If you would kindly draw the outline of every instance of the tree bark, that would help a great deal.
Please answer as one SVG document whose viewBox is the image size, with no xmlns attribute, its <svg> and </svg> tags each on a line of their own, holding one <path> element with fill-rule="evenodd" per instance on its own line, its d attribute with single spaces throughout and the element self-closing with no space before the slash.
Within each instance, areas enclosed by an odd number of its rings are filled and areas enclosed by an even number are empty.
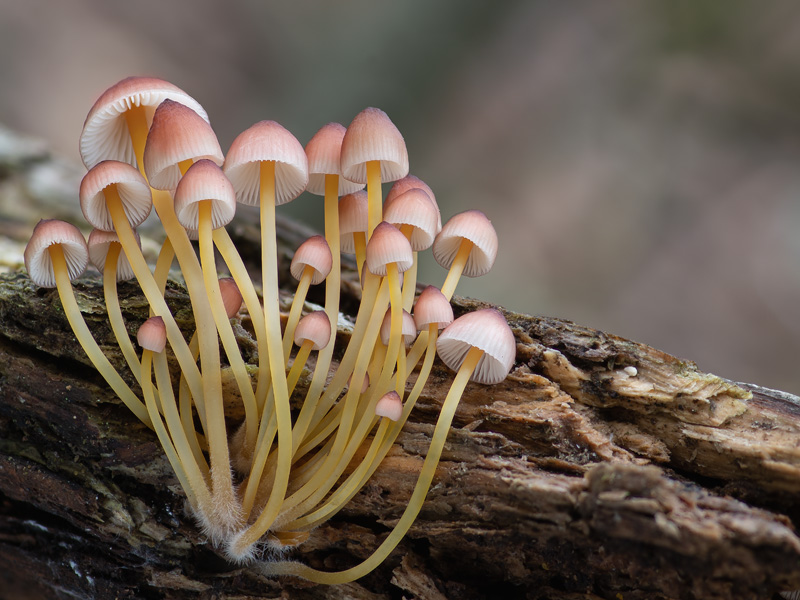
<svg viewBox="0 0 800 600">
<path fill-rule="evenodd" d="M 517 340 L 516 366 L 506 381 L 496 386 L 469 385 L 463 397 L 432 488 L 420 516 L 398 549 L 375 572 L 352 584 L 326 587 L 290 578 L 272 579 L 260 575 L 258 565 L 238 566 L 226 562 L 186 513 L 183 495 L 154 434 L 134 418 L 92 368 L 66 322 L 56 291 L 36 288 L 21 271 L 0 276 L 0 598 L 450 598 L 547 598 L 702 599 L 773 598 L 779 590 L 800 589 L 800 540 L 796 533 L 800 484 L 800 398 L 699 372 L 695 365 L 634 342 L 558 319 L 505 312 Z M 370 555 L 403 512 L 426 452 L 437 414 L 454 374 L 437 361 L 425 390 L 393 450 L 364 489 L 335 518 L 318 528 L 292 557 L 327 571 L 347 568 Z M 107 322 L 97 274 L 84 276 L 75 287 L 82 311 L 101 347 L 121 372 L 123 363 Z M 127 323 L 141 323 L 148 309 L 135 283 L 119 287 Z M 173 280 L 166 296 L 183 326 L 192 326 L 186 291 Z M 253 230 L 241 223 L 232 232 L 246 260 L 259 256 Z M 353 277 L 343 283 L 343 309 L 351 315 L 359 297 Z M 300 226 L 283 223 L 285 253 L 307 234 Z M 252 347 L 245 314 L 237 331 L 243 348 Z M 455 298 L 456 313 L 485 306 L 475 301 Z M 347 331 L 339 330 L 340 343 L 346 344 Z"/>
</svg>

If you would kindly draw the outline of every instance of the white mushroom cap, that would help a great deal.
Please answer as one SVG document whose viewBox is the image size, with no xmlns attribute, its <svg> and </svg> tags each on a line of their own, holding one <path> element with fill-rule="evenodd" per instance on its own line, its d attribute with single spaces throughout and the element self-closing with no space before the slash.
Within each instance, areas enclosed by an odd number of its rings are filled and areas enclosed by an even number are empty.
<svg viewBox="0 0 800 600">
<path fill-rule="evenodd" d="M 58 220 L 41 220 L 36 226 L 24 252 L 24 262 L 30 278 L 37 286 L 51 288 L 56 286 L 56 282 L 53 265 L 48 249 L 54 245 L 60 245 L 64 255 L 70 280 L 74 280 L 82 274 L 88 264 L 88 247 L 82 234 L 74 225 Z"/>
<path fill-rule="evenodd" d="M 409 174 L 393 183 L 387 194 L 384 204 L 384 212 L 387 210 L 397 197 L 410 189 L 418 188 L 426 192 L 437 209 L 438 216 L 437 229 L 437 233 L 441 230 L 442 226 L 441 215 L 435 195 L 429 185 L 417 177 Z"/>
<path fill-rule="evenodd" d="M 139 328 L 137 332 L 137 340 L 139 344 L 143 349 L 158 353 L 162 352 L 166 345 L 166 330 L 163 318 L 157 315 L 146 320 Z"/>
<path fill-rule="evenodd" d="M 417 188 L 412 188 L 400 195 L 388 206 L 384 207 L 383 219 L 399 228 L 403 225 L 412 225 L 413 229 L 409 240 L 413 250 L 417 252 L 425 250 L 431 246 L 439 230 L 437 225 L 439 217 L 438 209 L 424 190 Z"/>
<path fill-rule="evenodd" d="M 382 221 L 375 229 L 366 246 L 366 266 L 373 275 L 386 276 L 387 272 L 387 266 L 392 263 L 396 263 L 398 273 L 406 272 L 413 264 L 413 253 L 410 243 L 400 231 L 392 224 Z"/>
<path fill-rule="evenodd" d="M 304 149 L 297 139 L 287 130 L 275 121 L 262 121 L 255 124 L 240 134 L 233 142 L 226 157 L 224 168 L 225 173 L 234 185 L 238 202 L 247 205 L 258 206 L 260 199 L 260 163 L 264 161 L 275 161 L 275 199 L 276 205 L 287 203 L 301 194 L 305 189 L 308 182 L 308 160 Z"/>
<path fill-rule="evenodd" d="M 219 166 L 209 160 L 202 159 L 192 165 L 178 183 L 174 196 L 174 209 L 177 217 L 182 226 L 189 230 L 199 230 L 199 203 L 203 201 L 211 201 L 211 228 L 215 229 L 225 226 L 233 219 L 236 209 L 236 199 L 234 190 L 232 185 Z"/>
<path fill-rule="evenodd" d="M 342 253 L 353 254 L 355 253 L 354 239 L 353 234 L 359 232 L 366 234 L 368 229 L 368 196 L 366 191 L 360 190 L 342 197 L 339 202 L 339 215 L 340 247 Z"/>
<path fill-rule="evenodd" d="M 325 196 L 325 175 L 339 175 L 338 182 L 338 195 L 342 196 L 362 189 L 365 185 L 350 181 L 341 176 L 340 162 L 341 148 L 346 129 L 343 125 L 333 122 L 325 125 L 316 133 L 306 145 L 305 150 L 308 160 L 309 181 L 305 190 L 313 194 Z"/>
<path fill-rule="evenodd" d="M 150 186 L 138 170 L 126 163 L 113 160 L 106 160 L 98 163 L 88 171 L 81 181 L 79 193 L 80 205 L 85 218 L 93 227 L 106 231 L 114 231 L 114 226 L 108 209 L 104 190 L 115 184 L 126 216 L 132 228 L 137 227 L 147 219 L 152 207 L 152 198 Z"/>
<path fill-rule="evenodd" d="M 324 237 L 319 235 L 315 235 L 307 239 L 299 246 L 292 259 L 290 267 L 290 272 L 295 279 L 300 280 L 306 267 L 309 266 L 315 270 L 311 280 L 311 284 L 315 285 L 325 280 L 329 273 L 332 267 L 332 255 L 328 244 Z"/>
<path fill-rule="evenodd" d="M 314 311 L 301 318 L 297 325 L 294 335 L 294 341 L 299 347 L 306 341 L 313 342 L 312 349 L 316 351 L 320 350 L 326 347 L 331 338 L 331 324 L 327 314 L 323 311 Z"/>
<path fill-rule="evenodd" d="M 90 233 L 88 240 L 89 261 L 102 273 L 104 272 L 107 254 L 111 243 L 120 243 L 116 233 L 101 230 L 95 228 Z M 133 279 L 134 273 L 129 261 L 123 249 L 121 249 L 117 259 L 116 272 L 116 279 L 118 282 Z M 141 248 L 141 241 L 137 232 L 134 232 L 137 243 Z"/>
<path fill-rule="evenodd" d="M 434 286 L 428 286 L 423 291 L 418 298 L 414 307 L 414 311 L 413 315 L 417 330 L 421 331 L 428 328 L 432 324 L 436 324 L 440 330 L 452 323 L 454 319 L 452 307 L 450 303 L 440 289 Z"/>
<path fill-rule="evenodd" d="M 401 322 L 401 333 L 404 345 L 407 347 L 417 338 L 417 329 L 413 318 L 407 311 L 403 310 Z M 380 328 L 380 334 L 383 344 L 388 346 L 390 340 L 391 330 L 391 307 L 386 312 Z"/>
<path fill-rule="evenodd" d="M 157 106 L 167 99 L 181 103 L 196 112 L 203 119 L 208 123 L 208 116 L 200 104 L 179 88 L 170 83 L 160 79 L 148 77 L 129 77 L 108 88 L 93 105 L 86 118 L 80 138 L 80 153 L 85 166 L 90 169 L 105 159 L 117 160 L 133 165 L 137 164 L 127 124 L 123 114 L 136 105 L 145 107 L 146 120 L 149 126 Z"/>
<path fill-rule="evenodd" d="M 241 307 L 243 300 L 242 295 L 237 284 L 233 278 L 225 277 L 219 279 L 220 292 L 227 316 L 230 319 L 236 315 Z"/>
<path fill-rule="evenodd" d="M 497 235 L 490 221 L 483 212 L 476 210 L 468 210 L 452 217 L 444 226 L 433 243 L 432 250 L 435 260 L 445 268 L 449 268 L 458 252 L 462 239 L 467 239 L 474 244 L 462 274 L 469 277 L 481 276 L 490 270 L 494 263 L 496 257 L 498 245 Z"/>
<path fill-rule="evenodd" d="M 396 391 L 390 391 L 379 399 L 375 407 L 375 412 L 376 416 L 389 418 L 391 420 L 396 422 L 401 418 L 403 410 L 403 405 L 402 400 Z"/>
<path fill-rule="evenodd" d="M 208 159 L 221 166 L 224 158 L 217 138 L 209 123 L 200 117 L 196 112 L 182 104 L 171 100 L 166 100 L 159 105 L 154 114 L 144 151 L 144 167 L 150 186 L 160 190 L 174 190 L 182 176 L 178 164 L 188 160 Z"/>
<path fill-rule="evenodd" d="M 408 174 L 409 166 L 407 150 L 404 139 L 396 127 L 384 112 L 376 108 L 367 108 L 357 115 L 347 129 L 342 143 L 341 156 L 341 172 L 347 180 L 367 184 L 366 162 L 380 160 L 381 182 L 396 181 Z"/>
<path fill-rule="evenodd" d="M 516 354 L 516 345 L 514 336 L 504 316 L 498 310 L 489 308 L 468 313 L 458 318 L 441 333 L 437 341 L 437 352 L 444 363 L 453 370 L 458 371 L 472 346 L 484 351 L 470 380 L 486 384 L 495 384 L 504 380 L 513 366 Z"/>
</svg>

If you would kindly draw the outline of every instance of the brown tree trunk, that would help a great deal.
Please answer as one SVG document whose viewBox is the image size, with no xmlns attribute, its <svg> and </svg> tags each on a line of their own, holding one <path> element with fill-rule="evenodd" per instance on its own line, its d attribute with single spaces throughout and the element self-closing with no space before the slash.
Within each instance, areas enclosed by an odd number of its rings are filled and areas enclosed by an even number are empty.
<svg viewBox="0 0 800 600">
<path fill-rule="evenodd" d="M 422 513 L 397 551 L 370 575 L 348 586 L 317 586 L 290 578 L 270 579 L 259 574 L 258 565 L 238 566 L 225 562 L 185 513 L 184 498 L 154 434 L 132 416 L 89 364 L 66 323 L 56 291 L 37 289 L 21 272 L 0 277 L 0 598 L 526 598 L 722 599 L 773 598 L 778 590 L 800 589 L 800 541 L 795 530 L 800 518 L 800 398 L 703 374 L 693 365 L 646 346 L 560 320 L 506 313 L 518 341 L 515 370 L 498 386 L 469 385 L 461 403 L 436 476 Z M 348 567 L 370 555 L 402 512 L 416 480 L 440 406 L 454 375 L 438 363 L 408 424 L 376 475 L 348 506 L 293 553 L 296 559 L 330 571 Z M 99 278 L 86 275 L 75 288 L 88 324 L 114 364 L 123 364 L 106 321 Z M 142 322 L 147 307 L 135 284 L 121 285 L 122 306 L 129 323 Z M 245 257 L 255 256 L 252 230 L 241 224 L 232 231 Z M 189 314 L 184 289 L 173 283 L 167 295 L 178 316 Z M 353 279 L 343 284 L 343 307 L 350 312 L 358 301 Z M 287 224 L 284 230 L 288 248 L 304 233 Z M 476 302 L 456 300 L 456 312 L 474 309 Z M 246 324 L 239 332 L 243 346 L 249 342 Z"/>
</svg>

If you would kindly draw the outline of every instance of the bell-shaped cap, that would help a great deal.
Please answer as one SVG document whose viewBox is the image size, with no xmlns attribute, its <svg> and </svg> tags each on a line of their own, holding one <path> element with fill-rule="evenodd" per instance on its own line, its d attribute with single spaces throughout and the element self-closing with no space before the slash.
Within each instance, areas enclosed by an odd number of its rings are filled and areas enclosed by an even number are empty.
<svg viewBox="0 0 800 600">
<path fill-rule="evenodd" d="M 417 330 L 414 319 L 407 311 L 403 310 L 401 322 L 401 334 L 403 339 L 403 343 L 407 348 L 417 338 Z M 388 346 L 391 334 L 391 307 L 386 312 L 380 328 L 380 334 L 383 344 Z"/>
<path fill-rule="evenodd" d="M 330 341 L 331 337 L 331 324 L 327 314 L 323 311 L 314 311 L 301 318 L 297 325 L 294 335 L 294 343 L 300 346 L 307 341 L 313 342 L 312 350 L 318 351 L 326 347 Z"/>
<path fill-rule="evenodd" d="M 388 209 L 397 197 L 410 189 L 421 189 L 425 192 L 436 207 L 438 215 L 437 228 L 437 233 L 441 230 L 442 226 L 441 216 L 434 192 L 429 185 L 417 177 L 409 174 L 393 183 L 388 192 L 384 204 L 384 212 Z"/>
<path fill-rule="evenodd" d="M 463 275 L 471 277 L 481 276 L 489 271 L 493 265 L 497 255 L 498 241 L 497 235 L 490 221 L 483 212 L 476 210 L 468 210 L 452 217 L 444 226 L 434 241 L 432 249 L 435 260 L 445 268 L 449 268 L 455 259 L 463 239 L 471 241 L 473 246 L 463 271 Z"/>
<path fill-rule="evenodd" d="M 392 224 L 382 221 L 375 229 L 366 246 L 366 266 L 373 275 L 386 276 L 387 272 L 387 266 L 392 263 L 396 264 L 398 273 L 403 273 L 413 265 L 413 253 L 410 243 L 402 233 Z"/>
<path fill-rule="evenodd" d="M 70 280 L 74 280 L 82 274 L 87 266 L 89 258 L 87 244 L 82 234 L 74 225 L 58 220 L 41 220 L 36 226 L 24 252 L 24 262 L 30 278 L 37 286 L 51 288 L 56 286 L 54 268 L 49 251 L 50 246 L 60 245 L 64 255 Z"/>
<path fill-rule="evenodd" d="M 427 286 L 417 299 L 414 309 L 413 316 L 417 330 L 421 331 L 428 328 L 431 324 L 436 324 L 438 329 L 443 329 L 452 323 L 454 319 L 452 307 L 450 303 L 440 289 L 434 286 Z"/>
<path fill-rule="evenodd" d="M 339 219 L 340 247 L 342 253 L 351 254 L 355 253 L 354 233 L 364 233 L 366 236 L 368 229 L 368 196 L 366 191 L 360 190 L 342 197 L 339 202 Z"/>
<path fill-rule="evenodd" d="M 314 271 L 311 281 L 311 285 L 315 285 L 325 280 L 329 273 L 332 267 L 332 255 L 328 244 L 324 237 L 319 235 L 315 235 L 307 239 L 299 246 L 292 259 L 290 267 L 290 272 L 295 279 L 300 280 L 306 267 L 311 267 Z"/>
<path fill-rule="evenodd" d="M 226 314 L 229 319 L 233 318 L 238 312 L 242 305 L 243 299 L 240 289 L 233 278 L 225 277 L 218 280 L 222 299 Z"/>
<path fill-rule="evenodd" d="M 275 205 L 287 203 L 301 194 L 305 189 L 308 182 L 308 162 L 305 151 L 299 141 L 287 130 L 275 121 L 262 121 L 255 124 L 237 136 L 230 147 L 223 167 L 226 174 L 233 184 L 238 202 L 247 205 L 258 206 L 260 202 L 260 178 L 261 162 L 270 161 L 275 162 Z"/>
<path fill-rule="evenodd" d="M 390 391 L 379 399 L 375 407 L 375 412 L 376 416 L 388 418 L 393 421 L 397 421 L 401 418 L 403 410 L 403 405 L 402 400 L 396 391 Z"/>
<path fill-rule="evenodd" d="M 146 320 L 139 328 L 137 332 L 137 341 L 142 348 L 157 353 L 162 352 L 166 345 L 166 328 L 162 317 L 158 316 L 154 316 Z"/>
<path fill-rule="evenodd" d="M 85 218 L 94 228 L 106 231 L 114 231 L 114 225 L 107 204 L 106 192 L 110 186 L 114 185 L 121 201 L 124 212 L 132 228 L 136 228 L 147 219 L 152 207 L 152 198 L 150 186 L 138 170 L 126 163 L 114 160 L 106 160 L 98 163 L 88 171 L 81 181 L 79 192 L 80 206 Z"/>
<path fill-rule="evenodd" d="M 442 331 L 437 341 L 437 353 L 444 363 L 453 370 L 459 370 L 469 350 L 474 347 L 483 351 L 483 355 L 480 359 L 470 379 L 485 384 L 495 384 L 504 380 L 513 366 L 516 354 L 516 345 L 514 336 L 504 316 L 498 310 L 490 308 L 468 313 L 460 317 Z"/>
<path fill-rule="evenodd" d="M 177 217 L 182 226 L 188 230 L 199 230 L 199 207 L 201 202 L 206 201 L 211 202 L 211 228 L 215 229 L 226 226 L 233 218 L 236 210 L 236 199 L 234 190 L 232 185 L 219 166 L 210 160 L 202 159 L 192 165 L 178 183 L 174 196 L 174 209 Z"/>
<path fill-rule="evenodd" d="M 115 232 L 104 231 L 96 228 L 90 232 L 88 240 L 89 261 L 102 273 L 105 271 L 106 259 L 111 244 L 114 243 L 120 244 L 119 238 Z M 116 281 L 126 281 L 134 278 L 134 273 L 124 249 L 120 249 L 116 266 Z M 137 243 L 141 248 L 141 242 L 138 233 L 134 232 Z"/>
<path fill-rule="evenodd" d="M 324 196 L 326 175 L 338 175 L 338 195 L 342 196 L 362 189 L 365 185 L 350 181 L 341 176 L 340 159 L 342 142 L 346 131 L 345 127 L 338 123 L 333 122 L 325 125 L 316 133 L 306 145 L 305 150 L 308 160 L 309 178 L 306 191 L 316 195 Z"/>
<path fill-rule="evenodd" d="M 409 241 L 413 250 L 417 252 L 425 250 L 431 246 L 438 232 L 439 210 L 425 191 L 419 188 L 413 188 L 396 197 L 389 207 L 384 207 L 383 219 L 399 228 L 406 224 L 413 227 Z"/>
<path fill-rule="evenodd" d="M 187 106 L 171 100 L 165 100 L 155 111 L 144 151 L 144 166 L 148 181 L 153 188 L 161 190 L 175 190 L 181 177 L 179 163 L 189 160 L 194 161 L 208 159 L 219 165 L 223 164 L 224 157 L 215 133 L 208 122 Z"/>
<path fill-rule="evenodd" d="M 346 179 L 359 183 L 367 183 L 367 173 L 366 164 L 370 161 L 380 161 L 381 182 L 395 181 L 407 175 L 409 168 L 408 155 L 404 139 L 397 128 L 382 110 L 370 107 L 364 110 L 356 116 L 347 129 L 342 143 L 341 156 L 341 172 Z"/>
<path fill-rule="evenodd" d="M 96 101 L 87 115 L 80 138 L 79 146 L 81 157 L 85 166 L 90 169 L 103 160 L 116 160 L 136 166 L 135 154 L 124 114 L 133 107 L 144 107 L 147 125 L 149 129 L 156 108 L 165 100 L 172 100 L 188 107 L 194 111 L 208 123 L 208 116 L 200 104 L 181 89 L 164 80 L 148 77 L 129 77 L 108 88 Z"/>
</svg>

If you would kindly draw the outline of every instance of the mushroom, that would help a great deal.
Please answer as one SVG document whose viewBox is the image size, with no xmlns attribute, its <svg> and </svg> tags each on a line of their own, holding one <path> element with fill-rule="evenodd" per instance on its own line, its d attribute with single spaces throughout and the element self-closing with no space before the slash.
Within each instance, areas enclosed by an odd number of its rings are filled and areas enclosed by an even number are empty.
<svg viewBox="0 0 800 600">
<path fill-rule="evenodd" d="M 249 555 L 252 547 L 270 527 L 278 513 L 287 487 L 291 468 L 292 434 L 287 383 L 284 374 L 284 362 L 280 323 L 276 256 L 275 205 L 290 201 L 302 192 L 308 181 L 308 169 L 307 158 L 303 148 L 292 134 L 274 121 L 261 121 L 236 137 L 232 144 L 224 165 L 224 171 L 233 184 L 239 203 L 260 206 L 262 257 L 262 283 L 269 364 L 272 375 L 272 389 L 277 426 L 278 450 L 276 473 L 269 499 L 257 519 L 232 540 L 228 547 L 230 556 L 239 557 Z"/>
<path fill-rule="evenodd" d="M 490 270 L 496 258 L 498 242 L 496 233 L 491 223 L 484 213 L 478 210 L 468 210 L 452 217 L 445 225 L 437 236 L 432 247 L 434 257 L 438 263 L 449 271 L 441 290 L 448 300 L 451 299 L 462 273 L 469 277 L 476 277 L 484 274 Z"/>
<path fill-rule="evenodd" d="M 382 219 L 382 198 L 381 183 L 397 180 L 407 175 L 409 170 L 407 149 L 402 135 L 386 114 L 379 109 L 370 107 L 359 113 L 350 124 L 344 136 L 341 153 L 341 171 L 343 176 L 350 181 L 367 184 L 369 209 L 368 228 L 368 236 L 371 236 L 374 230 Z"/>
<path fill-rule="evenodd" d="M 145 406 L 130 389 L 100 349 L 83 319 L 72 289 L 71 282 L 82 274 L 88 264 L 88 248 L 84 237 L 75 226 L 60 220 L 42 220 L 37 223 L 24 252 L 24 261 L 29 276 L 34 283 L 40 287 L 57 288 L 65 314 L 78 341 L 94 366 L 129 409 L 146 425 L 152 426 Z"/>
<path fill-rule="evenodd" d="M 375 275 L 385 275 L 389 290 L 391 313 L 391 323 L 389 341 L 387 345 L 387 358 L 377 387 L 380 391 L 391 374 L 392 369 L 389 365 L 389 361 L 399 361 L 399 352 L 403 353 L 403 362 L 405 358 L 405 350 L 401 348 L 403 314 L 401 292 L 398 274 L 407 271 L 413 264 L 413 252 L 409 241 L 396 227 L 384 221 L 379 224 L 369 241 L 367 246 L 366 263 L 371 273 Z M 403 393 L 401 388 L 397 393 Z"/>
<path fill-rule="evenodd" d="M 254 447 L 258 428 L 258 410 L 252 384 L 230 323 L 217 276 L 212 235 L 212 231 L 225 226 L 232 220 L 236 209 L 236 199 L 233 187 L 218 165 L 209 160 L 200 159 L 189 168 L 180 180 L 175 191 L 174 208 L 177 219 L 184 228 L 198 231 L 202 274 L 214 321 L 243 400 L 245 410 L 246 442 L 248 448 Z"/>
<path fill-rule="evenodd" d="M 216 137 L 207 122 L 190 109 L 178 103 L 167 100 L 156 109 L 144 152 L 145 170 L 151 185 L 163 189 L 153 193 L 153 203 L 172 246 L 184 277 L 195 317 L 202 377 L 202 391 L 198 393 L 190 387 L 198 411 L 205 410 L 205 426 L 210 458 L 214 515 L 208 516 L 213 522 L 217 536 L 239 525 L 240 515 L 230 471 L 230 459 L 222 400 L 219 347 L 216 323 L 211 305 L 206 279 L 182 224 L 178 219 L 172 197 L 164 190 L 177 187 L 180 176 L 192 166 L 194 160 L 209 158 L 215 163 L 222 163 L 222 156 Z M 174 345 L 168 327 L 169 344 Z M 217 278 L 215 273 L 212 282 L 216 286 Z M 207 221 L 200 220 L 198 226 Z M 188 370 L 181 364 L 182 371 Z"/>
<path fill-rule="evenodd" d="M 294 343 L 300 347 L 287 378 L 287 383 L 290 393 L 292 393 L 311 351 L 319 351 L 328 346 L 331 338 L 331 324 L 326 313 L 322 311 L 314 311 L 304 316 L 299 322 L 294 332 Z"/>
<path fill-rule="evenodd" d="M 423 189 L 417 188 L 411 188 L 400 194 L 394 196 L 391 203 L 387 202 L 384 207 L 384 220 L 398 227 L 407 238 L 411 244 L 413 252 L 413 264 L 406 274 L 406 280 L 403 286 L 403 307 L 409 311 L 413 303 L 416 287 L 418 259 L 418 253 L 430 247 L 441 228 L 440 222 L 441 218 L 437 205 Z"/>
<path fill-rule="evenodd" d="M 138 167 L 143 172 L 143 153 L 147 134 L 156 107 L 166 100 L 176 101 L 192 109 L 203 119 L 208 122 L 207 114 L 200 104 L 178 87 L 161 79 L 146 77 L 129 77 L 108 88 L 96 101 L 87 115 L 80 138 L 80 153 L 85 166 L 90 169 L 103 160 L 118 160 Z"/>
</svg>

